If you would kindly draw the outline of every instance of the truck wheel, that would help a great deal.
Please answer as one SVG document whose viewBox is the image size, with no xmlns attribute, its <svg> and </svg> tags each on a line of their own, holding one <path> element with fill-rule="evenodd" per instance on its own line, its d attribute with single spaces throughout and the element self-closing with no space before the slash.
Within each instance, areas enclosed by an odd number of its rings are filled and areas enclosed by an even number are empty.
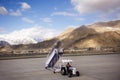
<svg viewBox="0 0 120 80">
<path fill-rule="evenodd" d="M 80 76 L 80 75 L 79 71 L 76 71 L 76 76 Z"/>
<path fill-rule="evenodd" d="M 61 69 L 61 73 L 62 75 L 66 75 L 66 70 L 63 66 Z"/>
<path fill-rule="evenodd" d="M 68 77 L 72 77 L 72 70 L 69 70 L 68 75 Z"/>
<path fill-rule="evenodd" d="M 54 74 L 57 72 L 53 71 Z"/>
<path fill-rule="evenodd" d="M 44 68 L 47 69 L 47 67 Z"/>
</svg>

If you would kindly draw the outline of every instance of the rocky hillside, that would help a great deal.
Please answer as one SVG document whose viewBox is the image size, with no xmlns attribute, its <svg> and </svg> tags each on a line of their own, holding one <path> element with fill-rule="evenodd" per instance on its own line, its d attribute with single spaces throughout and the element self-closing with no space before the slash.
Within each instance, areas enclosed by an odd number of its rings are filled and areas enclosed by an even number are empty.
<svg viewBox="0 0 120 80">
<path fill-rule="evenodd" d="M 94 47 L 92 48 L 101 47 L 116 47 L 120 46 L 120 20 L 116 20 L 116 21 L 103 22 L 99 22 L 89 25 L 81 26 L 71 31 L 68 32 L 70 33 L 65 32 L 68 34 L 64 34 L 65 36 L 65 37 L 61 35 L 57 37 L 58 39 L 63 41 L 64 45 L 62 45 L 66 48 L 75 47 L 79 48 L 83 48 Z"/>
</svg>

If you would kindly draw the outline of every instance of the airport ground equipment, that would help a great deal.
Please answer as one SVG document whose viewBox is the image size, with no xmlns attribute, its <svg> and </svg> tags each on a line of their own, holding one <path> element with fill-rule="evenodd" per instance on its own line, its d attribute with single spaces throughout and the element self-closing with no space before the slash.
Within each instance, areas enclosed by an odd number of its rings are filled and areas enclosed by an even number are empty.
<svg viewBox="0 0 120 80">
<path fill-rule="evenodd" d="M 78 72 L 77 69 L 71 65 L 73 61 L 74 60 L 66 59 L 62 59 L 61 61 L 59 60 L 61 56 L 62 56 L 64 51 L 63 52 L 63 48 L 61 48 L 61 41 L 58 41 L 54 46 L 48 55 L 47 58 L 45 65 L 45 68 L 48 69 L 52 70 L 54 73 L 59 72 L 63 75 L 68 75 L 68 77 L 76 76 L 80 76 L 79 70 Z M 69 62 L 70 66 L 68 68 L 67 65 Z M 56 66 L 55 64 L 58 62 L 58 63 Z"/>
</svg>

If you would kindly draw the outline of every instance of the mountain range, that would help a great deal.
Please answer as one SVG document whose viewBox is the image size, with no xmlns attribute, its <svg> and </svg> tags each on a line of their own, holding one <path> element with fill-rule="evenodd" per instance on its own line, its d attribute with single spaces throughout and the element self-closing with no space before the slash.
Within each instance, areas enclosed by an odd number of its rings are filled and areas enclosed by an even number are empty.
<svg viewBox="0 0 120 80">
<path fill-rule="evenodd" d="M 24 50 L 28 49 L 26 50 L 37 49 L 47 49 L 52 47 L 55 42 L 59 40 L 62 41 L 63 44 L 61 45 L 65 48 L 95 48 L 99 47 L 97 48 L 104 47 L 120 47 L 120 20 L 114 20 L 116 21 L 101 22 L 97 22 L 93 24 L 89 25 L 83 25 L 76 28 L 69 28 L 59 35 L 51 39 L 36 43 L 37 44 L 24 44 L 14 45 L 10 46 L 11 50 Z"/>
<path fill-rule="evenodd" d="M 103 22 L 99 22 L 89 25 L 83 25 L 77 28 L 70 28 L 65 31 L 61 34 L 55 38 L 52 39 L 55 40 L 53 39 L 60 40 L 63 42 L 63 47 L 66 48 L 86 48 L 93 47 L 91 48 L 104 47 L 119 47 L 120 45 L 120 20 L 116 20 L 116 21 Z"/>
</svg>

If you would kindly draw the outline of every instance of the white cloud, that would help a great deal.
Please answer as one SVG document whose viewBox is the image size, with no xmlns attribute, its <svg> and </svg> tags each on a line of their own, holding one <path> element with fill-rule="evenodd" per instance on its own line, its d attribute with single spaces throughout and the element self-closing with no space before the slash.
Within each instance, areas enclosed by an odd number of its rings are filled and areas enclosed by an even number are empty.
<svg viewBox="0 0 120 80">
<path fill-rule="evenodd" d="M 31 8 L 31 7 L 28 3 L 24 2 L 20 2 L 21 5 L 21 9 L 16 9 L 18 10 L 14 11 L 11 9 L 9 13 L 11 16 L 21 16 L 23 11 Z M 31 23 L 33 22 L 28 19 L 24 18 L 22 19 L 27 22 Z"/>
<path fill-rule="evenodd" d="M 86 19 L 84 18 L 76 18 L 76 20 L 80 21 L 84 21 Z"/>
<path fill-rule="evenodd" d="M 19 3 L 21 4 L 21 8 L 24 10 L 32 8 L 31 7 L 28 3 L 24 2 Z"/>
<path fill-rule="evenodd" d="M 76 10 L 80 13 L 85 13 L 98 12 L 98 11 L 101 12 L 113 12 L 119 10 L 120 10 L 120 0 L 71 0 L 72 5 L 74 5 L 75 10 Z"/>
<path fill-rule="evenodd" d="M 67 12 L 63 11 L 65 12 L 54 12 L 53 11 L 52 16 L 58 15 L 67 16 L 76 16 L 76 14 L 74 13 Z"/>
<path fill-rule="evenodd" d="M 44 18 L 39 18 L 44 22 L 50 23 L 53 22 L 51 18 L 46 18 L 48 17 Z"/>
<path fill-rule="evenodd" d="M 24 17 L 21 19 L 25 22 L 30 23 L 34 23 L 34 21 L 28 18 Z"/>
<path fill-rule="evenodd" d="M 26 10 L 31 8 L 31 7 L 28 3 L 24 2 L 20 2 L 19 4 L 21 4 L 21 9 L 16 9 L 18 10 L 14 11 L 11 9 L 10 11 L 6 11 L 8 10 L 4 7 L 2 6 L 0 6 L 0 14 L 4 15 L 7 14 L 11 15 L 12 16 L 21 16 L 22 15 L 22 11 Z M 28 22 L 29 22 L 29 21 L 28 20 Z"/>
<path fill-rule="evenodd" d="M 15 16 L 21 16 L 22 14 L 20 10 L 19 9 L 14 12 L 13 10 L 10 10 L 10 15 Z"/>
<path fill-rule="evenodd" d="M 8 13 L 7 9 L 5 7 L 1 6 L 0 9 L 0 14 L 4 15 Z"/>
<path fill-rule="evenodd" d="M 57 35 L 58 33 L 58 32 L 52 29 L 49 29 L 43 28 L 40 26 L 36 27 L 33 27 L 20 30 L 12 32 L 13 33 L 7 34 L 1 34 L 0 36 L 0 40 L 4 40 L 10 43 L 11 44 L 23 44 L 34 43 L 38 43 L 36 42 L 44 40 L 50 38 L 51 38 Z"/>
</svg>

